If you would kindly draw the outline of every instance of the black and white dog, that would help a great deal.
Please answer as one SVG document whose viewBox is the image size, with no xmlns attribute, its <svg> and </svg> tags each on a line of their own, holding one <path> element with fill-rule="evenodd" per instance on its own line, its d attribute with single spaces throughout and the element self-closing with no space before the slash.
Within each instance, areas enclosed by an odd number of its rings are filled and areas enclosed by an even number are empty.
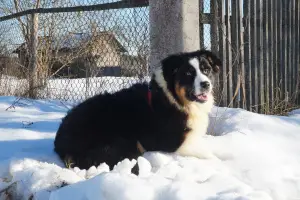
<svg viewBox="0 0 300 200">
<path fill-rule="evenodd" d="M 206 133 L 209 121 L 208 115 L 214 103 L 212 91 L 213 87 L 213 77 L 219 70 L 222 61 L 213 53 L 207 50 L 196 51 L 171 55 L 161 61 L 161 67 L 154 72 L 150 83 L 138 83 L 129 88 L 121 90 L 112 94 L 101 94 L 93 97 L 74 107 L 63 120 L 57 132 L 54 144 L 55 150 L 62 160 L 82 169 L 87 169 L 93 165 L 97 166 L 104 162 L 109 165 L 111 169 L 120 161 L 126 158 L 131 159 L 136 158 L 146 151 L 174 152 L 183 156 L 192 156 L 200 158 L 210 158 L 214 156 L 201 145 L 202 138 Z"/>
</svg>

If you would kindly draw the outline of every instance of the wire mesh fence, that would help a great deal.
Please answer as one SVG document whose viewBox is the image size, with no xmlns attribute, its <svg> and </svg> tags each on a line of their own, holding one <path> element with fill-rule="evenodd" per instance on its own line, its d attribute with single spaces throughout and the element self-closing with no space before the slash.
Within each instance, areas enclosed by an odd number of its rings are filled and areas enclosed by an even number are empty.
<svg viewBox="0 0 300 200">
<path fill-rule="evenodd" d="M 97 93 L 112 92 L 149 78 L 148 59 L 150 51 L 149 22 L 149 0 L 10 0 L 0 1 L 0 95 L 34 96 L 38 98 L 47 98 L 71 101 L 81 101 Z M 299 33 L 299 2 L 295 0 L 287 2 L 268 0 L 257 5 L 253 1 L 231 0 L 199 0 L 200 38 L 200 48 L 206 48 L 218 53 L 223 60 L 222 72 L 216 81 L 216 93 L 218 105 L 239 107 L 254 111 L 266 112 L 278 102 L 300 99 L 299 94 Z"/>
<path fill-rule="evenodd" d="M 215 38 L 211 38 L 211 30 L 210 19 L 206 16 L 211 13 L 211 0 L 199 0 L 199 16 L 200 20 L 199 24 L 200 42 L 200 48 L 204 48 L 211 49 L 211 45 L 212 39 L 216 39 Z"/>
<path fill-rule="evenodd" d="M 40 1 L 31 1 L 0 1 L 0 8 L 1 16 L 0 21 L 0 66 L 1 70 L 0 95 L 16 95 L 27 96 L 30 90 L 34 89 L 36 98 L 47 98 L 71 101 L 81 101 L 97 93 L 112 92 L 131 85 L 148 77 L 149 33 L 149 14 L 147 1 L 136 0 L 126 1 L 117 1 L 109 0 L 97 1 L 85 0 L 81 1 L 61 0 L 52 1 L 48 0 Z M 30 88 L 30 83 L 31 76 L 36 76 L 34 88 Z M 34 60 L 35 64 L 34 74 L 31 67 Z M 36 42 L 36 50 L 32 47 Z"/>
</svg>

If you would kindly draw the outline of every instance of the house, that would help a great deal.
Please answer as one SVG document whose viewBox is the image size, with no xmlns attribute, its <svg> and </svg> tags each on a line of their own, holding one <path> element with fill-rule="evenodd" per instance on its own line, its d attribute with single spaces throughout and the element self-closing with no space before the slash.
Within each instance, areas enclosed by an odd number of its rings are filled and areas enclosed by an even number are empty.
<svg viewBox="0 0 300 200">
<path fill-rule="evenodd" d="M 38 68 L 48 69 L 48 75 L 55 74 L 55 77 L 63 77 L 76 78 L 102 76 L 121 76 L 124 71 L 127 76 L 135 76 L 134 71 L 131 74 L 126 68 L 130 67 L 130 63 L 135 62 L 138 66 L 137 60 L 134 56 L 130 56 L 128 52 L 115 36 L 112 32 L 104 31 L 105 32 L 87 33 L 72 33 L 59 37 L 39 37 L 38 42 Z M 23 43 L 16 49 L 13 51 L 18 55 L 21 65 L 28 67 L 29 56 L 27 54 L 27 44 Z"/>
<path fill-rule="evenodd" d="M 0 75 L 5 75 L 12 76 L 20 78 L 24 78 L 26 74 L 25 73 L 21 66 L 20 66 L 18 62 L 18 58 L 7 55 L 0 54 Z"/>
</svg>

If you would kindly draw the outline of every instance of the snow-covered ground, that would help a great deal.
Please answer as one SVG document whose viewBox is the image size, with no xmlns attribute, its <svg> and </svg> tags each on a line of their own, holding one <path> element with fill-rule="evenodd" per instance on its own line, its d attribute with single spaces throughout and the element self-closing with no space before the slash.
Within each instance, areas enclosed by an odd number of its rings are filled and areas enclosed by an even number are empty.
<svg viewBox="0 0 300 200">
<path fill-rule="evenodd" d="M 137 82 L 150 81 L 150 76 L 146 76 L 142 78 L 136 77 L 101 77 L 79 78 L 75 79 L 63 78 L 49 79 L 46 84 L 44 88 L 39 88 L 38 93 L 39 97 L 43 98 L 60 100 L 64 101 L 73 102 L 79 102 L 87 98 L 99 93 L 110 92 L 108 93 L 115 92 L 123 88 L 126 88 Z M 15 77 L 11 76 L 2 75 L 0 78 L 0 95 L 11 96 L 16 95 L 20 96 L 24 96 L 28 90 L 28 83 L 26 79 L 19 79 Z"/>
<path fill-rule="evenodd" d="M 155 152 L 149 152 L 135 160 L 130 161 L 126 159 L 119 163 L 114 170 L 109 171 L 107 165 L 95 166 L 88 170 L 66 169 L 53 151 L 53 140 L 61 119 L 71 105 L 59 101 L 22 99 L 15 104 L 16 97 L 0 97 L 0 199 L 55 200 L 61 199 L 66 200 L 89 200 L 93 199 L 106 200 L 120 200 L 124 199 L 141 200 L 235 200 L 300 200 L 300 110 L 296 110 L 288 116 L 270 116 L 255 114 L 239 109 L 214 108 L 211 114 L 211 125 L 208 132 L 212 134 L 203 139 L 220 160 L 203 160 L 190 157 L 183 157 Z M 141 173 L 137 176 L 130 173 L 131 168 L 138 161 Z"/>
</svg>

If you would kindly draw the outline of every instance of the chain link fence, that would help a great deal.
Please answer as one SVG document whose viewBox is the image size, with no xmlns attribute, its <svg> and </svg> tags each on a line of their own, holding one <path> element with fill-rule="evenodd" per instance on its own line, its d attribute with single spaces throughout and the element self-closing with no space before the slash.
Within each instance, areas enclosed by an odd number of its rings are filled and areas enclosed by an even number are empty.
<svg viewBox="0 0 300 200">
<path fill-rule="evenodd" d="M 200 37 L 200 48 L 212 49 L 211 48 L 211 40 L 212 42 L 211 33 L 211 27 L 210 22 L 211 24 L 209 17 L 206 16 L 212 12 L 210 11 L 214 9 L 211 8 L 211 0 L 199 0 L 199 16 L 200 20 L 199 25 L 200 25 L 199 29 Z M 214 37 L 213 39 L 215 39 Z"/>
<path fill-rule="evenodd" d="M 16 1 L 0 1 L 0 68 L 1 72 L 0 89 L 0 95 L 28 96 L 30 88 L 29 81 L 32 77 L 31 63 L 34 58 L 35 66 L 34 73 L 37 82 L 34 89 L 37 98 L 46 98 L 77 102 L 99 93 L 108 92 L 113 92 L 143 80 L 148 77 L 149 36 L 149 13 L 147 0 L 116 1 L 112 0 L 77 0 L 48 0 L 34 1 L 30 0 Z M 36 45 L 33 49 L 35 39 Z"/>
</svg>

